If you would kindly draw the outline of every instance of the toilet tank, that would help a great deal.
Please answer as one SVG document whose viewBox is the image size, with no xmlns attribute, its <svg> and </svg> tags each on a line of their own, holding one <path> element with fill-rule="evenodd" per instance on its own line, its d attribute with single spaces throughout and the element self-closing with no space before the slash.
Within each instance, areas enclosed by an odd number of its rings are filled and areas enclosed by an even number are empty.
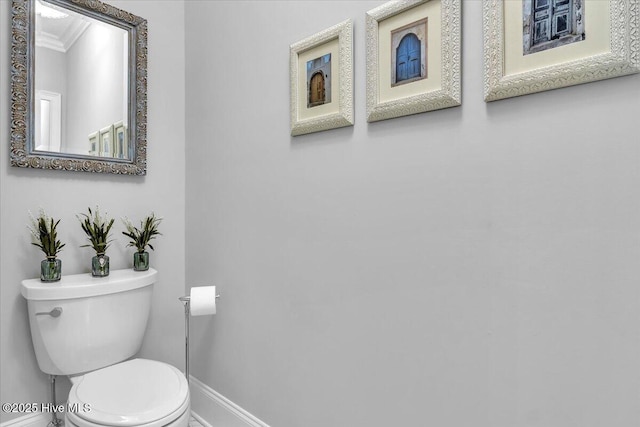
<svg viewBox="0 0 640 427">
<path fill-rule="evenodd" d="M 157 277 L 157 271 L 151 268 L 147 271 L 112 270 L 109 276 L 97 278 L 87 274 L 63 276 L 59 282 L 42 282 L 38 279 L 24 280 L 21 287 L 22 295 L 27 301 L 32 340 L 39 367 L 45 373 L 55 375 L 72 375 L 88 372 L 126 360 L 138 352 L 142 343 L 150 311 L 152 289 Z"/>
</svg>

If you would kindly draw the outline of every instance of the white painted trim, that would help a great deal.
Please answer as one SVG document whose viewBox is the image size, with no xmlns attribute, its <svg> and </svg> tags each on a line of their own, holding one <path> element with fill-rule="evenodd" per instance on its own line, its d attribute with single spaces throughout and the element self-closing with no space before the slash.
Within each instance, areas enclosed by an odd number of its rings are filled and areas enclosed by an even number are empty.
<svg viewBox="0 0 640 427">
<path fill-rule="evenodd" d="M 191 411 L 191 417 L 197 421 L 204 427 L 212 427 L 212 425 L 210 424 L 199 415 L 192 410 Z"/>
<path fill-rule="evenodd" d="M 191 408 L 193 417 L 206 427 L 269 427 L 269 425 L 262 421 L 194 377 L 190 375 Z"/>
<path fill-rule="evenodd" d="M 91 24 L 79 18 L 71 22 L 62 35 L 55 34 L 36 29 L 35 43 L 37 47 L 41 47 L 51 49 L 62 53 L 66 53 L 86 30 Z"/>
<path fill-rule="evenodd" d="M 192 376 L 190 376 L 191 408 L 191 415 L 205 427 L 270 427 L 270 426 Z M 51 418 L 51 413 L 36 412 L 1 423 L 0 427 L 42 427 L 47 426 Z"/>
<path fill-rule="evenodd" d="M 51 413 L 36 412 L 34 413 L 30 413 L 20 417 L 9 420 L 0 424 L 0 427 L 42 427 L 47 425 L 51 419 Z"/>
<path fill-rule="evenodd" d="M 36 150 L 56 152 L 60 152 L 61 144 L 61 140 L 62 106 L 61 102 L 62 98 L 60 93 L 43 90 L 36 90 L 35 98 L 36 120 L 38 120 L 36 127 Z M 48 103 L 48 117 L 44 116 L 46 111 L 43 107 L 43 101 Z"/>
</svg>

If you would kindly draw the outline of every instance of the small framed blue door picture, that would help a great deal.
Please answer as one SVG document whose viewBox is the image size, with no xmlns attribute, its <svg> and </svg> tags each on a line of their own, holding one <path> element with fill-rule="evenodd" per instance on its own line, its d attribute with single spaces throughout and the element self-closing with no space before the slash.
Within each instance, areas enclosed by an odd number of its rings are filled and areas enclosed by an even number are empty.
<svg viewBox="0 0 640 427">
<path fill-rule="evenodd" d="M 372 122 L 461 105 L 461 0 L 408 0 L 404 1 L 390 1 L 368 12 L 366 17 L 367 51 L 367 121 Z"/>
</svg>

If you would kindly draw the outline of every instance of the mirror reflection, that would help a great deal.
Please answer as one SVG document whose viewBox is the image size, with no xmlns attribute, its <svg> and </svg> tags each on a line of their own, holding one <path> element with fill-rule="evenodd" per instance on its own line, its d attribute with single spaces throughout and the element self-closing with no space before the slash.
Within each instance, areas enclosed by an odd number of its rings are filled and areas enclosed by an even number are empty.
<svg viewBox="0 0 640 427">
<path fill-rule="evenodd" d="M 35 6 L 34 135 L 33 150 L 40 152 L 50 152 L 115 159 L 133 159 L 133 145 L 129 141 L 128 111 L 129 89 L 128 72 L 129 68 L 128 31 L 43 0 L 35 0 Z"/>
<path fill-rule="evenodd" d="M 147 168 L 147 20 L 98 0 L 11 0 L 11 129 L 10 162 L 13 167 L 92 172 L 125 175 L 145 175 Z"/>
</svg>

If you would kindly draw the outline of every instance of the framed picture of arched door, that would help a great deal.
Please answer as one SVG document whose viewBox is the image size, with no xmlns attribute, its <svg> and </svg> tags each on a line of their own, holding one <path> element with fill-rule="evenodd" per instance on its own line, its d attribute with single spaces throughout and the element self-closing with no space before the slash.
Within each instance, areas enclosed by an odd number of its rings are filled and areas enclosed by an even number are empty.
<svg viewBox="0 0 640 427">
<path fill-rule="evenodd" d="M 353 98 L 353 22 L 348 20 L 315 34 L 290 46 L 290 81 L 291 135 L 294 136 L 354 125 Z"/>
<path fill-rule="evenodd" d="M 367 121 L 372 122 L 461 105 L 461 0 L 406 0 L 388 2 L 367 12 Z"/>
</svg>

